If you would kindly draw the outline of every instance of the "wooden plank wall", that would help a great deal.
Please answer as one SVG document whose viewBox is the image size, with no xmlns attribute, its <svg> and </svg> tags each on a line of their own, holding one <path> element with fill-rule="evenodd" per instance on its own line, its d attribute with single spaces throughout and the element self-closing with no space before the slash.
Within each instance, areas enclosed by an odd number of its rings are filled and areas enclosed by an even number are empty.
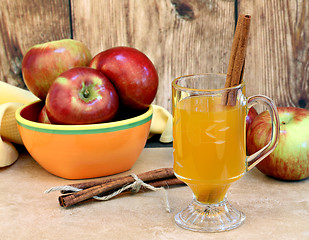
<svg viewBox="0 0 309 240">
<path fill-rule="evenodd" d="M 293 106 L 309 108 L 309 0 L 261 0 L 257 1 L 247 0 L 136 0 L 94 0 L 90 1 L 78 0 L 0 0 L 0 32 L 0 80 L 25 88 L 20 72 L 20 65 L 23 56 L 29 47 L 38 43 L 65 38 L 77 39 L 85 43 L 90 49 L 93 55 L 105 49 L 116 46 L 123 45 L 134 47 L 142 51 L 152 60 L 158 71 L 160 82 L 155 102 L 171 111 L 171 82 L 174 78 L 186 74 L 209 72 L 226 72 L 237 14 L 241 13 L 250 14 L 252 18 L 248 50 L 246 60 L 245 78 L 247 86 L 247 95 L 264 94 L 274 99 L 278 106 Z"/>
<path fill-rule="evenodd" d="M 0 68 L 0 80 L 24 88 L 25 86 L 22 80 L 21 73 L 21 62 L 26 50 L 35 44 L 42 43 L 48 41 L 65 38 L 71 38 L 70 9 L 69 2 L 62 0 L 33 0 L 29 1 L 25 0 L 0 0 Z"/>
</svg>

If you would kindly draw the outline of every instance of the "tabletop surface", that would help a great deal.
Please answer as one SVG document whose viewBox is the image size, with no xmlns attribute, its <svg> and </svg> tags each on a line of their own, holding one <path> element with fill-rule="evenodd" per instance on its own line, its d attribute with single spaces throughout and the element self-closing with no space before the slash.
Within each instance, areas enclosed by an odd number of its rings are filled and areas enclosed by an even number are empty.
<svg viewBox="0 0 309 240">
<path fill-rule="evenodd" d="M 246 222 L 240 227 L 230 231 L 219 233 L 202 233 L 183 230 L 174 224 L 174 215 L 185 207 L 191 201 L 192 195 L 189 188 L 185 186 L 170 187 L 167 191 L 171 212 L 167 212 L 162 191 L 127 194 L 105 201 L 94 200 L 68 208 L 59 207 L 58 198 L 60 192 L 44 193 L 48 188 L 87 180 L 68 180 L 57 177 L 47 172 L 36 163 L 26 151 L 21 153 L 17 162 L 11 166 L 0 169 L 0 240 L 17 239 L 151 239 L 239 239 L 282 239 L 309 239 L 309 179 L 297 182 L 280 181 L 267 177 L 255 169 L 249 172 L 240 180 L 232 185 L 228 193 L 229 200 L 232 205 L 246 214 Z M 145 148 L 132 169 L 117 176 L 143 172 L 164 167 L 173 167 L 172 148 L 167 148 Z"/>
</svg>

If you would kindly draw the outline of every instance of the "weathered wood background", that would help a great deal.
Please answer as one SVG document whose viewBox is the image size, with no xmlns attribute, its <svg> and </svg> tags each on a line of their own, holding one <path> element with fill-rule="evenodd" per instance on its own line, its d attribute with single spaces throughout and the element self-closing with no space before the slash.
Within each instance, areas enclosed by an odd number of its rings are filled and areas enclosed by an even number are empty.
<svg viewBox="0 0 309 240">
<path fill-rule="evenodd" d="M 235 23 L 239 13 L 250 14 L 252 19 L 244 79 L 247 85 L 247 95 L 264 94 L 274 99 L 278 106 L 293 106 L 309 108 L 309 0 L 303 0 L 237 0 L 100 0 L 93 0 L 89 1 L 79 0 L 0 0 L 0 80 L 25 88 L 21 75 L 21 61 L 28 48 L 38 43 L 66 38 L 78 39 L 86 44 L 94 55 L 102 50 L 112 47 L 122 45 L 134 47 L 142 51 L 152 60 L 158 71 L 160 83 L 155 103 L 171 110 L 171 81 L 181 75 L 194 73 L 215 72 L 226 72 L 227 68 Z"/>
</svg>

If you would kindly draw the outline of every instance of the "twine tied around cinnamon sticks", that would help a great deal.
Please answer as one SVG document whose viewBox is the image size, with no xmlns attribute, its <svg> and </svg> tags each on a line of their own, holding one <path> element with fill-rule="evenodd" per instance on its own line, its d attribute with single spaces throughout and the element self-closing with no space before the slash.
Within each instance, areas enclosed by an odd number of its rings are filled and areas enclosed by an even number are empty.
<svg viewBox="0 0 309 240">
<path fill-rule="evenodd" d="M 168 199 L 167 192 L 164 186 L 183 185 L 184 183 L 176 178 L 172 168 L 162 168 L 143 173 L 137 175 L 133 174 L 124 177 L 112 178 L 107 178 L 95 181 L 74 184 L 68 185 L 63 186 L 53 187 L 45 191 L 45 193 L 49 193 L 53 191 L 61 191 L 64 195 L 60 195 L 58 199 L 61 207 L 68 207 L 86 200 L 93 199 L 104 201 L 108 200 L 118 195 L 123 192 L 126 192 L 130 191 L 135 193 L 138 192 L 142 189 L 147 189 L 153 191 L 157 191 L 161 190 L 164 195 L 164 198 L 167 212 L 170 212 L 170 207 Z"/>
</svg>

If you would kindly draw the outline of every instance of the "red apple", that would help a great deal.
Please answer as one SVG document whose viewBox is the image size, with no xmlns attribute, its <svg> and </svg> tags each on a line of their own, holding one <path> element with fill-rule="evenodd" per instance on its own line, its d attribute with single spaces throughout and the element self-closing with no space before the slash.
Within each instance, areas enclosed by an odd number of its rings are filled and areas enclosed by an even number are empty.
<svg viewBox="0 0 309 240">
<path fill-rule="evenodd" d="M 251 107 L 248 112 L 247 116 L 246 117 L 246 131 L 248 131 L 249 126 L 250 126 L 255 118 L 258 114 L 254 107 Z"/>
<path fill-rule="evenodd" d="M 51 123 L 48 117 L 46 110 L 46 106 L 43 106 L 43 107 L 40 112 L 38 118 L 38 122 L 41 123 L 51 124 Z"/>
<path fill-rule="evenodd" d="M 64 40 L 53 41 L 36 45 L 30 48 L 25 55 L 22 62 L 22 73 L 25 84 L 32 93 L 43 100 L 45 99 L 49 88 L 55 79 L 63 72 L 74 67 L 87 66 L 92 58 L 89 49 L 84 44 L 79 41 L 70 39 L 62 39 Z"/>
<path fill-rule="evenodd" d="M 278 145 L 271 154 L 257 165 L 257 167 L 262 173 L 275 178 L 286 180 L 300 180 L 309 177 L 309 110 L 292 107 L 278 107 L 278 110 L 280 122 L 280 136 Z M 247 146 L 248 154 L 252 154 L 267 144 L 271 136 L 271 121 L 268 112 L 263 112 L 254 119 L 247 134 Z"/>
<path fill-rule="evenodd" d="M 46 109 L 48 117 L 52 123 L 65 124 L 88 124 L 106 122 L 112 120 L 116 115 L 119 105 L 118 95 L 113 85 L 100 71 L 87 67 L 77 67 L 69 70 L 61 74 L 54 82 L 50 88 L 46 98 Z"/>
<path fill-rule="evenodd" d="M 135 48 L 125 47 L 115 47 L 99 53 L 91 61 L 89 65 L 91 67 L 99 70 L 112 81 L 117 90 L 122 105 L 126 106 L 133 109 L 147 109 L 156 96 L 158 85 L 158 77 L 157 72 L 154 66 L 147 56 Z"/>
</svg>

